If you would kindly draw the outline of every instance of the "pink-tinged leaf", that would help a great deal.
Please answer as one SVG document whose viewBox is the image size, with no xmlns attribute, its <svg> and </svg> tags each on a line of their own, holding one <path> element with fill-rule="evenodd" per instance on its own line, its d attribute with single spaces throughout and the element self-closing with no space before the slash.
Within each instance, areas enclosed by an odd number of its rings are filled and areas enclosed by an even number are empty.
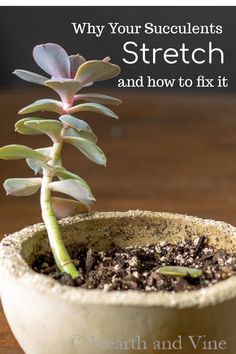
<svg viewBox="0 0 236 354">
<path fill-rule="evenodd" d="M 103 104 L 113 105 L 117 106 L 121 104 L 122 102 L 120 99 L 110 96 L 102 94 L 97 94 L 89 93 L 87 94 L 79 94 L 74 96 L 75 101 L 82 101 L 98 103 Z"/>
<path fill-rule="evenodd" d="M 39 74 L 24 70 L 17 69 L 12 73 L 14 74 L 20 78 L 28 82 L 35 83 L 40 85 L 44 85 L 44 82 L 49 79 L 48 78 L 41 75 L 39 75 Z"/>
<path fill-rule="evenodd" d="M 83 213 L 87 213 L 90 211 L 90 207 L 75 200 L 57 197 L 52 197 L 51 202 L 52 200 L 52 207 L 57 218 L 59 219 L 64 218 L 70 216 L 72 216 Z"/>
<path fill-rule="evenodd" d="M 81 84 L 77 81 L 68 79 L 64 80 L 46 80 L 45 85 L 51 88 L 58 93 L 59 97 L 60 96 L 63 103 L 72 104 L 73 104 L 74 100 L 74 95 L 82 88 Z"/>
<path fill-rule="evenodd" d="M 88 111 L 94 112 L 96 113 L 105 115 L 113 118 L 118 119 L 118 116 L 111 110 L 105 106 L 97 103 L 84 103 L 75 106 L 69 109 L 69 113 L 74 114 L 75 112 Z"/>
<path fill-rule="evenodd" d="M 63 104 L 59 101 L 51 99 L 40 99 L 29 105 L 21 109 L 18 113 L 21 114 L 27 114 L 39 111 L 48 111 L 55 112 L 59 114 L 61 114 L 65 113 L 63 108 Z"/>
<path fill-rule="evenodd" d="M 110 63 L 105 61 L 99 60 L 94 60 L 92 61 L 88 61 L 81 65 L 78 70 L 76 74 L 75 79 L 77 80 L 83 85 L 93 82 L 106 80 L 117 76 L 120 72 L 120 70 L 119 66 Z"/>
<path fill-rule="evenodd" d="M 52 141 L 56 142 L 60 141 L 61 137 L 61 131 L 63 128 L 63 124 L 60 122 L 56 120 L 48 119 L 43 119 L 39 120 L 30 120 L 26 122 L 25 123 L 26 126 L 36 130 L 40 132 L 44 133 L 49 136 L 52 140 Z"/>
<path fill-rule="evenodd" d="M 42 69 L 53 77 L 58 78 L 70 78 L 70 61 L 68 55 L 64 49 L 60 46 L 56 44 L 52 43 L 47 43 L 45 44 L 37 45 L 33 50 L 33 57 L 36 62 Z"/>
<path fill-rule="evenodd" d="M 106 157 L 104 153 L 97 145 L 86 139 L 81 137 L 72 137 L 66 136 L 65 138 L 64 136 L 64 141 L 72 145 L 82 152 L 87 158 L 96 163 L 100 165 L 106 165 L 107 159 L 106 161 Z"/>
<path fill-rule="evenodd" d="M 110 62 L 111 60 L 112 59 L 108 56 L 104 58 L 103 61 L 106 62 Z"/>
<path fill-rule="evenodd" d="M 78 54 L 77 55 L 73 55 L 69 56 L 70 64 L 70 72 L 71 78 L 74 78 L 79 67 L 86 61 L 84 57 Z"/>
<path fill-rule="evenodd" d="M 18 196 L 29 196 L 34 194 L 38 191 L 40 187 L 42 182 L 42 178 L 11 178 L 13 179 L 8 179 L 4 182 L 3 186 L 6 191 L 7 195 Z"/>
<path fill-rule="evenodd" d="M 12 160 L 16 160 L 28 158 L 31 158 L 42 161 L 48 161 L 50 158 L 29 147 L 24 145 L 12 144 L 13 145 L 8 145 L 1 148 L 0 149 L 0 157 L 1 159 Z"/>
<path fill-rule="evenodd" d="M 84 204 L 89 205 L 93 205 L 96 201 L 92 194 L 80 181 L 72 179 L 68 179 L 66 180 L 50 182 L 49 187 L 51 191 L 66 194 L 74 198 Z"/>
</svg>

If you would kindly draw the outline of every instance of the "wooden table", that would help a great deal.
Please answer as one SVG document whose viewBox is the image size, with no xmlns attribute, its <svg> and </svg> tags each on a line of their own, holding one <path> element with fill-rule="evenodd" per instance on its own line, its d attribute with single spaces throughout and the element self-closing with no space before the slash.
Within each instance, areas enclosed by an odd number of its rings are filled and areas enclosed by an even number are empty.
<svg viewBox="0 0 236 354">
<path fill-rule="evenodd" d="M 124 103 L 116 109 L 120 117 L 118 121 L 105 117 L 86 113 L 82 115 L 93 127 L 99 138 L 99 144 L 107 154 L 108 160 L 107 168 L 98 166 L 88 161 L 71 146 L 65 146 L 64 157 L 65 165 L 88 181 L 98 201 L 96 206 L 96 210 L 114 210 L 145 209 L 186 213 L 203 217 L 217 219 L 236 224 L 236 96 L 184 94 L 166 94 L 153 90 L 147 91 L 134 90 L 130 91 L 122 90 L 114 92 L 102 91 L 113 94 L 123 99 Z M 0 133 L 1 145 L 16 143 L 28 144 L 34 148 L 48 146 L 49 140 L 45 137 L 27 137 L 13 133 L 13 126 L 17 118 L 16 112 L 23 106 L 37 99 L 51 96 L 42 89 L 38 91 L 25 91 L 9 90 L 0 92 L 1 122 L 1 129 Z M 0 237 L 30 224 L 40 221 L 40 212 L 38 204 L 38 196 L 22 198 L 6 197 L 4 192 L 0 187 L 0 212 L 1 218 Z M 23 353 L 14 339 L 6 322 L 2 311 L 0 311 L 0 354 L 19 354 Z M 0 161 L 1 183 L 5 178 L 31 176 L 30 172 L 23 161 Z"/>
</svg>

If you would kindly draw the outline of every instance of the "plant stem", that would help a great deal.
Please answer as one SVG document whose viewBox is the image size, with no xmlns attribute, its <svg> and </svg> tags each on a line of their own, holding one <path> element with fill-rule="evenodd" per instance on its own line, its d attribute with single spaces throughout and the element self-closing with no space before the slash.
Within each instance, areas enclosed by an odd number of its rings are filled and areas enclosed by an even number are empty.
<svg viewBox="0 0 236 354">
<path fill-rule="evenodd" d="M 44 169 L 43 174 L 41 189 L 40 201 L 43 221 L 44 221 L 47 231 L 50 245 L 56 264 L 60 271 L 70 274 L 72 278 L 76 278 L 79 274 L 76 268 L 65 247 L 57 220 L 51 204 L 51 192 L 49 188 L 49 184 L 51 183 L 53 178 L 53 174 L 48 170 Z M 53 143 L 52 150 L 50 155 L 51 159 L 48 163 L 49 165 L 53 166 L 56 162 L 60 156 L 61 151 L 63 143 L 63 139 L 60 141 Z M 63 136 L 67 128 L 63 128 L 61 135 Z"/>
</svg>

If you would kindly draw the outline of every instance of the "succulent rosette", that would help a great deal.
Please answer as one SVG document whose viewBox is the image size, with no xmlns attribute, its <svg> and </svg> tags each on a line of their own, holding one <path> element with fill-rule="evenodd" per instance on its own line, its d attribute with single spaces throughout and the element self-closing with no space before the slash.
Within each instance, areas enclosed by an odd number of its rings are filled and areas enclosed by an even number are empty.
<svg viewBox="0 0 236 354">
<path fill-rule="evenodd" d="M 76 93 L 84 87 L 90 86 L 95 82 L 110 79 L 120 74 L 120 67 L 109 62 L 111 58 L 107 57 L 102 60 L 94 60 L 86 61 L 84 57 L 79 54 L 69 56 L 65 50 L 60 45 L 52 43 L 46 43 L 34 47 L 33 54 L 34 59 L 38 66 L 51 76 L 48 78 L 39 74 L 25 70 L 17 69 L 13 72 L 15 74 L 22 79 L 29 82 L 47 86 L 51 88 L 59 94 L 63 103 L 71 105 L 74 101 L 80 99 L 79 95 L 75 96 Z M 102 103 L 115 104 L 115 100 L 105 101 L 105 96 L 100 99 L 97 94 L 96 101 Z M 80 100 L 87 100 L 84 94 Z"/>
</svg>

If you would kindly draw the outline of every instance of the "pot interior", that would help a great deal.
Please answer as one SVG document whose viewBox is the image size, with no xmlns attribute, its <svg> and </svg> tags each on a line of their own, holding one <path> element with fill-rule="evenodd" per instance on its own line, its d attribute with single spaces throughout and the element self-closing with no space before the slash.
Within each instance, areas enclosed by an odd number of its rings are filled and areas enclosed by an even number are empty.
<svg viewBox="0 0 236 354">
<path fill-rule="evenodd" d="M 106 250 L 114 245 L 118 247 L 124 247 L 135 244 L 138 245 L 145 245 L 149 243 L 158 243 L 163 240 L 172 243 L 177 243 L 184 239 L 194 239 L 200 236 L 206 236 L 208 240 L 209 244 L 219 249 L 224 249 L 230 253 L 236 253 L 236 233 L 234 228 L 224 223 L 175 214 L 133 211 L 135 212 L 105 213 L 94 213 L 84 216 L 79 216 L 62 220 L 61 225 L 62 235 L 66 245 L 69 249 L 76 245 L 83 243 L 96 250 Z M 28 264 L 32 263 L 36 255 L 45 253 L 50 250 L 45 229 L 40 228 L 34 235 L 23 242 L 21 250 L 21 254 Z"/>
</svg>

